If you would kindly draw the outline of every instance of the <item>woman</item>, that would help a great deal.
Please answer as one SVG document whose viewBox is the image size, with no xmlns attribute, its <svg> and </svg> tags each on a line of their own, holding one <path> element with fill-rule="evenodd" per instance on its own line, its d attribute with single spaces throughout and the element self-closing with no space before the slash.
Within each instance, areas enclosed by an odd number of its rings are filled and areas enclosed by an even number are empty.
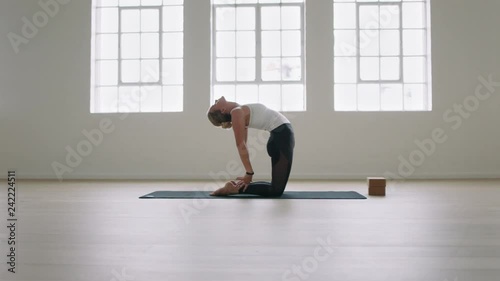
<svg viewBox="0 0 500 281">
<path fill-rule="evenodd" d="M 237 178 L 238 181 L 230 181 L 223 187 L 210 194 L 214 196 L 222 196 L 234 194 L 251 194 L 269 197 L 278 197 L 282 195 L 287 183 L 291 169 L 295 142 L 293 129 L 288 119 L 280 113 L 266 107 L 265 105 L 257 103 L 253 104 L 239 105 L 238 103 L 226 101 L 224 97 L 220 97 L 210 108 L 207 114 L 209 119 L 214 126 L 221 127 L 227 129 L 232 128 L 234 132 L 237 148 L 243 165 L 247 173 L 242 177 Z M 248 128 L 252 128 L 269 131 L 270 135 L 267 145 L 267 150 L 272 162 L 272 178 L 271 182 L 252 182 L 252 178 L 254 173 L 249 157 L 248 149 L 246 145 Z"/>
</svg>

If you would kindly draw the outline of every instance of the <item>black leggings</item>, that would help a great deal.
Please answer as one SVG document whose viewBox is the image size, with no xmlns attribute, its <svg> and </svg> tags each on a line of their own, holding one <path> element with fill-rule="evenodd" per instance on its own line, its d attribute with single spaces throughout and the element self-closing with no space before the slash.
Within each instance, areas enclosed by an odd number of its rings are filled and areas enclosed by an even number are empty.
<svg viewBox="0 0 500 281">
<path fill-rule="evenodd" d="M 284 191 L 290 174 L 293 157 L 293 151 L 295 144 L 294 133 L 291 124 L 286 123 L 280 126 L 271 131 L 271 134 L 267 144 L 267 150 L 272 162 L 272 182 L 252 182 L 248 185 L 246 190 L 240 189 L 239 193 L 246 194 L 252 194 L 267 197 L 278 197 L 282 195 Z"/>
</svg>

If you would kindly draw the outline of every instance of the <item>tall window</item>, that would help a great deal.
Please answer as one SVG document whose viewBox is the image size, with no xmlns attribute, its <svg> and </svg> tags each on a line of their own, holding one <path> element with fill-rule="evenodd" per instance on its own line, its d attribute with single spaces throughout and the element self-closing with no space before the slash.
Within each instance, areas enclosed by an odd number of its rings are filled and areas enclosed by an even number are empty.
<svg viewBox="0 0 500 281">
<path fill-rule="evenodd" d="M 334 75 L 335 87 L 334 92 L 335 110 L 342 111 L 427 111 L 432 109 L 431 88 L 431 74 L 429 0 L 334 0 Z"/>
<path fill-rule="evenodd" d="M 228 99 L 242 103 L 261 102 L 274 109 L 285 111 L 305 111 L 304 10 L 304 0 L 212 0 L 212 12 L 213 22 L 212 37 L 212 102 L 216 97 L 224 96 Z"/>
<path fill-rule="evenodd" d="M 183 107 L 183 0 L 94 0 L 93 7 L 92 78 L 91 113 L 122 112 L 165 112 L 182 111 Z"/>
</svg>

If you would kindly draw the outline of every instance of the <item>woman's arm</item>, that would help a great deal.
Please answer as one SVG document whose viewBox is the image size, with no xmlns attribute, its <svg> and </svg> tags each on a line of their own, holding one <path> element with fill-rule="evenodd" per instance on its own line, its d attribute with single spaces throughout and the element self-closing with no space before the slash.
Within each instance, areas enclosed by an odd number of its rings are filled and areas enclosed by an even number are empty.
<svg viewBox="0 0 500 281">
<path fill-rule="evenodd" d="M 247 138 L 247 129 L 245 124 L 244 111 L 240 108 L 234 108 L 231 113 L 232 127 L 234 132 L 236 144 L 241 160 L 246 172 L 254 172 L 249 158 L 249 154 L 246 142 Z"/>
</svg>

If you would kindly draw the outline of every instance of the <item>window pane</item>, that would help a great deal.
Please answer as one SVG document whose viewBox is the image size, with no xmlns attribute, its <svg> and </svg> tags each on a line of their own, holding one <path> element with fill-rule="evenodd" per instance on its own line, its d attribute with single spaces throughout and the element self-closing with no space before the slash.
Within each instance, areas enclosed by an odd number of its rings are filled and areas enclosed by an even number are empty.
<svg viewBox="0 0 500 281">
<path fill-rule="evenodd" d="M 334 106 L 335 110 L 340 111 L 353 111 L 357 110 L 357 84 L 336 84 L 334 88 Z"/>
<path fill-rule="evenodd" d="M 398 57 L 382 57 L 380 62 L 381 64 L 381 79 L 384 80 L 400 80 L 400 58 Z"/>
<path fill-rule="evenodd" d="M 381 87 L 381 109 L 387 111 L 399 111 L 403 110 L 403 86 L 400 84 L 382 84 Z"/>
<path fill-rule="evenodd" d="M 184 2 L 184 0 L 163 0 L 163 4 L 166 5 L 182 5 Z"/>
<path fill-rule="evenodd" d="M 384 30 L 380 31 L 380 52 L 382 56 L 395 56 L 400 55 L 401 42 L 400 39 L 400 32 L 395 30 Z"/>
<path fill-rule="evenodd" d="M 155 33 L 145 33 L 147 34 L 142 34 L 141 39 L 141 57 L 144 58 L 159 58 L 159 34 Z"/>
<path fill-rule="evenodd" d="M 237 56 L 240 57 L 255 57 L 255 51 L 256 53 L 255 46 L 256 45 L 255 32 L 253 31 L 247 31 L 245 32 L 237 32 Z"/>
<path fill-rule="evenodd" d="M 301 28 L 301 22 L 300 7 L 282 7 L 282 11 L 281 15 L 282 17 L 282 21 L 281 28 L 284 29 L 293 29 L 297 30 Z"/>
<path fill-rule="evenodd" d="M 141 0 L 141 5 L 146 6 L 157 6 L 162 5 L 162 0 Z"/>
<path fill-rule="evenodd" d="M 360 59 L 360 76 L 361 80 L 367 81 L 378 80 L 380 79 L 379 71 L 380 63 L 379 58 L 375 57 L 366 57 Z"/>
<path fill-rule="evenodd" d="M 380 55 L 380 51 L 379 49 L 380 45 L 379 40 L 380 32 L 377 30 L 361 30 L 360 37 L 360 54 L 363 56 L 376 56 Z"/>
<path fill-rule="evenodd" d="M 282 80 L 287 81 L 299 81 L 301 78 L 302 73 L 301 72 L 301 59 L 299 58 L 283 58 L 282 61 Z"/>
<path fill-rule="evenodd" d="M 380 111 L 380 84 L 359 84 L 358 87 L 358 109 L 361 111 Z"/>
<path fill-rule="evenodd" d="M 302 45 L 301 40 L 301 31 L 283 31 L 282 34 L 282 55 L 285 56 L 300 56 L 301 54 L 301 49 Z"/>
<path fill-rule="evenodd" d="M 426 26 L 425 18 L 426 10 L 426 4 L 422 2 L 416 2 L 412 3 L 405 2 L 403 5 L 403 28 L 425 28 Z"/>
<path fill-rule="evenodd" d="M 404 58 L 404 81 L 407 83 L 422 83 L 426 81 L 425 74 L 426 73 L 425 68 L 425 61 L 426 61 L 425 57 L 408 57 Z"/>
<path fill-rule="evenodd" d="M 258 89 L 257 85 L 236 85 L 236 102 L 244 104 L 250 103 L 254 103 L 258 102 Z"/>
<path fill-rule="evenodd" d="M 172 112 L 181 112 L 183 109 L 183 87 L 181 86 L 164 86 L 163 89 L 163 111 Z"/>
<path fill-rule="evenodd" d="M 334 24 L 335 28 L 340 29 L 348 28 L 353 29 L 355 29 L 357 25 L 356 22 L 356 5 L 353 3 L 335 3 L 334 6 Z"/>
<path fill-rule="evenodd" d="M 183 60 L 181 59 L 165 59 L 167 60 L 163 60 L 162 81 L 164 85 L 181 85 L 183 82 Z"/>
<path fill-rule="evenodd" d="M 362 29 L 376 29 L 380 28 L 379 21 L 379 6 L 373 5 L 364 5 L 359 7 L 359 27 Z"/>
<path fill-rule="evenodd" d="M 303 85 L 283 84 L 282 87 L 282 111 L 303 111 L 305 108 L 305 104 L 303 90 Z"/>
<path fill-rule="evenodd" d="M 136 83 L 140 81 L 141 69 L 139 60 L 123 60 L 121 63 L 121 79 L 123 83 Z"/>
<path fill-rule="evenodd" d="M 240 81 L 254 81 L 255 79 L 255 59 L 246 58 L 244 59 L 237 59 L 237 80 Z"/>
<path fill-rule="evenodd" d="M 182 58 L 183 56 L 183 33 L 164 33 L 163 36 L 163 57 L 166 58 Z"/>
<path fill-rule="evenodd" d="M 357 52 L 357 47 L 356 30 L 336 30 L 334 32 L 335 56 L 356 56 Z"/>
<path fill-rule="evenodd" d="M 263 32 L 262 33 L 262 56 L 266 57 L 271 56 L 280 56 L 281 54 L 281 33 L 278 31 L 265 31 Z"/>
<path fill-rule="evenodd" d="M 97 17 L 98 21 L 97 28 L 97 32 L 104 33 L 117 33 L 118 31 L 118 9 L 116 8 L 104 8 L 102 9 L 97 9 Z"/>
<path fill-rule="evenodd" d="M 137 34 L 123 34 L 121 37 L 121 58 L 127 59 L 134 58 L 140 58 L 140 34 L 136 33 Z"/>
<path fill-rule="evenodd" d="M 357 61 L 355 57 L 337 57 L 334 61 L 334 69 L 335 83 L 357 83 Z"/>
<path fill-rule="evenodd" d="M 119 4 L 121 5 L 119 6 L 139 6 L 140 4 L 140 0 L 120 0 Z"/>
<path fill-rule="evenodd" d="M 262 30 L 279 30 L 281 27 L 281 21 L 280 8 L 278 7 L 262 7 L 261 10 L 261 26 Z"/>
<path fill-rule="evenodd" d="M 183 7 L 181 6 L 168 6 L 163 8 L 163 31 L 182 31 L 183 29 Z"/>
<path fill-rule="evenodd" d="M 426 34 L 425 30 L 403 30 L 403 36 L 404 40 L 403 43 L 403 47 L 404 55 L 424 55 L 427 53 L 426 48 Z"/>
<path fill-rule="evenodd" d="M 140 11 L 138 10 L 122 10 L 121 13 L 121 32 L 139 32 L 140 30 Z"/>
<path fill-rule="evenodd" d="M 235 32 L 217 32 L 216 35 L 216 53 L 217 57 L 235 57 L 235 46 Z"/>
<path fill-rule="evenodd" d="M 418 111 L 423 110 L 428 110 L 428 102 L 426 96 L 426 92 L 427 92 L 426 88 L 424 84 L 407 84 L 404 88 L 404 105 L 406 110 L 414 110 Z"/>
<path fill-rule="evenodd" d="M 150 83 L 159 82 L 160 73 L 159 64 L 159 60 L 142 60 L 141 63 L 141 82 Z"/>
<path fill-rule="evenodd" d="M 216 71 L 217 69 L 216 77 L 217 81 L 235 81 L 236 71 L 235 67 L 236 67 L 235 59 L 217 59 L 216 62 Z"/>
<path fill-rule="evenodd" d="M 279 58 L 263 58 L 262 61 L 262 80 L 265 81 L 280 81 L 281 79 L 281 59 Z"/>
<path fill-rule="evenodd" d="M 143 9 L 141 12 L 141 31 L 144 32 L 158 32 L 159 30 L 159 10 L 155 9 Z"/>
<path fill-rule="evenodd" d="M 255 30 L 255 8 L 251 7 L 247 7 L 243 8 L 239 6 L 236 10 L 236 29 L 239 30 Z"/>
<path fill-rule="evenodd" d="M 95 105 L 93 113 L 109 113 L 118 111 L 118 87 L 97 87 L 94 98 L 93 103 Z"/>
<path fill-rule="evenodd" d="M 400 25 L 400 11 L 399 6 L 393 5 L 381 5 L 380 8 L 380 27 L 384 29 L 384 28 L 391 29 L 399 29 Z"/>
<path fill-rule="evenodd" d="M 97 74 L 97 85 L 103 85 L 101 86 L 110 85 L 117 85 L 118 83 L 118 62 L 113 60 L 114 61 L 98 61 L 96 65 Z"/>
<path fill-rule="evenodd" d="M 239 4 L 254 4 L 258 2 L 257 0 L 236 0 L 236 3 Z M 228 0 L 231 1 L 235 1 L 233 0 Z M 226 1 L 227 3 L 227 0 Z"/>
<path fill-rule="evenodd" d="M 137 86 L 128 86 L 124 87 L 119 87 L 119 99 L 118 108 L 119 112 L 139 112 L 140 110 L 140 104 L 142 95 L 141 90 L 141 88 Z"/>
<path fill-rule="evenodd" d="M 261 85 L 259 88 L 259 102 L 264 104 L 268 107 L 275 110 L 281 110 L 281 85 L 277 84 L 273 84 L 275 85 Z"/>
<path fill-rule="evenodd" d="M 162 86 L 145 86 L 147 87 L 143 87 L 142 91 L 141 104 L 141 112 L 161 112 L 162 110 Z"/>
<path fill-rule="evenodd" d="M 100 35 L 96 35 L 96 43 L 97 47 L 96 58 L 99 59 L 118 59 L 118 35 L 116 34 L 104 34 Z"/>
<path fill-rule="evenodd" d="M 216 11 L 216 30 L 234 30 L 236 29 L 235 20 L 236 20 L 235 15 L 235 8 L 218 8 Z"/>
<path fill-rule="evenodd" d="M 236 99 L 236 89 L 235 85 L 215 85 L 214 88 L 214 97 L 217 98 L 223 96 L 227 99 L 225 100 L 230 100 L 235 101 Z"/>
</svg>

